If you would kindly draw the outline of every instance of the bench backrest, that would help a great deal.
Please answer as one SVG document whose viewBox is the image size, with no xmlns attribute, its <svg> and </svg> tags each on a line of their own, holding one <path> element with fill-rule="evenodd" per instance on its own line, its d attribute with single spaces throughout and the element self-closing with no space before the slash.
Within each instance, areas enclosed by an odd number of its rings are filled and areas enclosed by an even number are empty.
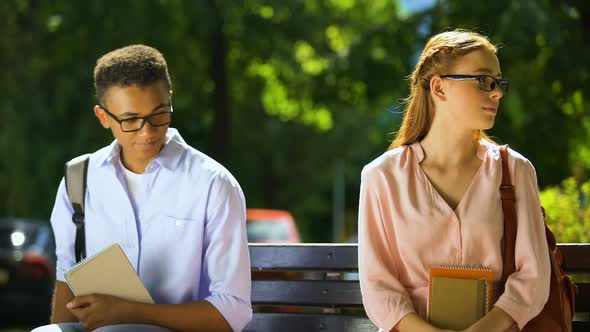
<svg viewBox="0 0 590 332">
<path fill-rule="evenodd" d="M 357 244 L 249 244 L 252 273 L 252 302 L 254 309 L 254 317 L 244 331 L 294 331 L 348 331 L 353 332 L 376 331 L 377 329 L 369 320 L 363 310 L 358 277 Z M 576 306 L 577 320 L 574 331 L 581 331 L 589 328 L 588 317 L 590 310 L 590 244 L 558 244 L 564 256 L 564 270 L 572 275 L 579 288 Z"/>
</svg>

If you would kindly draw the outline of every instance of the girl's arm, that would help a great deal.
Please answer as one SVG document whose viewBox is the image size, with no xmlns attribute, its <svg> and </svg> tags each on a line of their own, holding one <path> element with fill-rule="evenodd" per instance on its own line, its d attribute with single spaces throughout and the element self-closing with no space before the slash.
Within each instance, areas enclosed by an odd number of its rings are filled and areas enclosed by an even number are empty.
<svg viewBox="0 0 590 332">
<path fill-rule="evenodd" d="M 463 332 L 492 332 L 496 331 L 500 332 L 515 331 L 519 331 L 518 327 L 514 319 L 503 310 L 498 307 L 494 307 L 491 311 L 478 321 L 470 327 Z"/>
<path fill-rule="evenodd" d="M 397 328 L 399 332 L 404 332 L 408 331 L 413 332 L 413 331 L 418 332 L 450 332 L 454 330 L 447 330 L 439 329 L 431 325 L 422 319 L 420 316 L 415 313 L 409 313 L 401 319 L 399 323 Z"/>
<path fill-rule="evenodd" d="M 399 330 L 403 320 L 404 331 L 420 331 L 420 326 L 425 326 L 424 331 L 436 331 L 416 314 L 413 303 L 407 291 L 399 279 L 399 269 L 402 263 L 398 253 L 397 244 L 393 228 L 385 228 L 382 211 L 393 208 L 384 204 L 380 190 L 382 186 L 382 180 L 379 169 L 365 167 L 362 173 L 359 208 L 359 235 L 358 242 L 359 278 L 362 295 L 363 305 L 368 316 L 374 324 L 385 331 L 391 331 L 394 327 Z"/>
<path fill-rule="evenodd" d="M 549 296 L 550 268 L 549 256 L 544 224 L 541 210 L 537 185 L 536 173 L 531 163 L 525 158 L 513 151 L 509 150 L 510 154 L 508 159 L 510 171 L 513 178 L 517 224 L 515 250 L 515 263 L 516 271 L 509 276 L 505 284 L 505 290 L 496 303 L 495 315 L 502 316 L 498 313 L 501 308 L 502 313 L 510 316 L 516 323 L 520 329 L 530 320 L 541 312 Z"/>
</svg>

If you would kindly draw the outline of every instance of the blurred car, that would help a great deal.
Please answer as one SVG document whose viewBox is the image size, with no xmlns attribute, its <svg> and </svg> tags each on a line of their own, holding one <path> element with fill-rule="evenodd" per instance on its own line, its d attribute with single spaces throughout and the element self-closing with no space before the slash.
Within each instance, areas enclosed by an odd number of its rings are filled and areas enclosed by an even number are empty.
<svg viewBox="0 0 590 332">
<path fill-rule="evenodd" d="M 301 242 L 298 230 L 293 217 L 290 212 L 283 210 L 261 209 L 247 209 L 246 213 L 247 225 L 247 234 L 248 242 L 253 243 L 299 243 Z M 287 271 L 251 271 L 252 280 L 301 280 L 304 276 L 304 272 Z M 254 312 L 302 312 L 302 308 L 296 308 L 287 306 L 265 305 L 259 305 L 254 307 Z"/>
<path fill-rule="evenodd" d="M 55 277 L 55 248 L 52 230 L 48 222 L 36 220 L 11 218 L 0 218 L 0 309 L 0 322 L 20 322 L 45 323 L 49 320 L 51 300 Z"/>
<path fill-rule="evenodd" d="M 282 210 L 260 209 L 247 209 L 247 236 L 249 242 L 262 243 L 297 243 L 301 242 L 298 230 L 293 217 L 290 212 Z"/>
</svg>

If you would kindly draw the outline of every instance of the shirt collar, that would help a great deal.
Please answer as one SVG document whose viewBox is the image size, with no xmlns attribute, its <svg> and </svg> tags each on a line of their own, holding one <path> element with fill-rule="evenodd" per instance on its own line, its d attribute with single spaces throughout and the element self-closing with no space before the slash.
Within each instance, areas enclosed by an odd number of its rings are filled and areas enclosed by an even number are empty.
<svg viewBox="0 0 590 332">
<path fill-rule="evenodd" d="M 175 169 L 179 163 L 183 155 L 183 152 L 189 148 L 189 147 L 179 133 L 177 129 L 173 128 L 169 128 L 167 134 L 167 141 L 165 145 L 158 156 L 154 161 L 155 162 L 168 169 L 171 170 Z"/>
<path fill-rule="evenodd" d="M 166 134 L 166 142 L 163 148 L 153 162 L 165 168 L 172 170 L 177 166 L 183 154 L 184 150 L 188 149 L 188 145 L 180 135 L 177 129 L 173 128 L 169 128 Z M 103 159 L 98 161 L 99 166 L 114 165 L 120 160 L 121 145 L 115 139 L 107 148 L 108 153 L 105 153 Z"/>
<path fill-rule="evenodd" d="M 497 146 L 491 142 L 483 138 L 479 142 L 477 153 L 477 157 L 482 160 L 485 160 L 485 157 L 489 150 L 491 155 L 494 159 L 498 159 L 499 155 L 499 150 Z M 415 141 L 415 142 L 409 145 L 418 163 L 421 163 L 425 156 L 424 150 L 419 141 Z"/>
<path fill-rule="evenodd" d="M 498 160 L 500 157 L 500 146 L 489 141 L 483 138 L 479 141 L 480 145 L 478 151 L 478 157 L 483 160 L 484 160 L 485 156 L 487 155 L 491 156 L 494 160 Z"/>
</svg>

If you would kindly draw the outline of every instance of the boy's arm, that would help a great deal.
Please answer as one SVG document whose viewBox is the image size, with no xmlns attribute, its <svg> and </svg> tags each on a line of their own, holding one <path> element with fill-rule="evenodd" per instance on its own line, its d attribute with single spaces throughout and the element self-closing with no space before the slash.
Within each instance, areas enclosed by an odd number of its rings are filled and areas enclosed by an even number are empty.
<svg viewBox="0 0 590 332">
<path fill-rule="evenodd" d="M 50 219 L 53 232 L 55 239 L 56 253 L 55 282 L 50 323 L 74 322 L 78 321 L 74 315 L 65 307 L 67 303 L 74 299 L 74 295 L 65 281 L 64 277 L 64 273 L 72 267 L 76 262 L 74 252 L 75 235 L 76 231 L 75 226 L 71 219 L 73 212 L 66 191 L 64 178 L 62 178 L 57 191 L 55 202 Z"/>
<path fill-rule="evenodd" d="M 51 318 L 50 320 L 52 324 L 62 323 L 67 322 L 76 322 L 78 321 L 74 315 L 66 308 L 66 304 L 74 299 L 74 295 L 73 294 L 66 283 L 60 281 L 56 281 L 54 293 L 53 298 Z"/>
<path fill-rule="evenodd" d="M 105 326 L 117 324 L 145 324 L 156 325 L 183 332 L 196 331 L 232 331 L 231 327 L 220 312 L 211 304 L 204 300 L 180 304 L 150 304 L 127 301 L 116 297 L 104 295 L 77 296 L 67 307 L 89 331 Z"/>
<path fill-rule="evenodd" d="M 138 305 L 138 314 L 144 317 L 138 317 L 138 321 L 144 321 L 149 324 L 167 327 L 175 331 L 228 331 L 232 331 L 230 326 L 223 316 L 212 304 L 207 301 L 200 301 L 181 304 L 166 304 L 156 305 L 142 304 Z"/>
<path fill-rule="evenodd" d="M 207 203 L 205 226 L 203 236 L 203 251 L 201 273 L 202 289 L 208 289 L 204 299 L 217 309 L 227 321 L 234 331 L 241 331 L 251 319 L 252 315 L 251 298 L 251 282 L 250 261 L 247 238 L 246 223 L 246 208 L 245 199 L 237 181 L 230 174 L 224 174 L 214 179 L 211 185 L 209 199 Z"/>
<path fill-rule="evenodd" d="M 131 323 L 158 325 L 180 331 L 241 331 L 251 318 L 252 310 L 250 302 L 251 294 L 250 263 L 246 233 L 245 202 L 242 192 L 234 178 L 221 176 L 212 183 L 211 194 L 207 205 L 206 222 L 203 237 L 203 257 L 200 279 L 204 300 L 178 304 L 144 304 L 126 301 L 116 297 L 100 295 L 79 296 L 67 307 L 89 330 L 107 325 Z"/>
</svg>

